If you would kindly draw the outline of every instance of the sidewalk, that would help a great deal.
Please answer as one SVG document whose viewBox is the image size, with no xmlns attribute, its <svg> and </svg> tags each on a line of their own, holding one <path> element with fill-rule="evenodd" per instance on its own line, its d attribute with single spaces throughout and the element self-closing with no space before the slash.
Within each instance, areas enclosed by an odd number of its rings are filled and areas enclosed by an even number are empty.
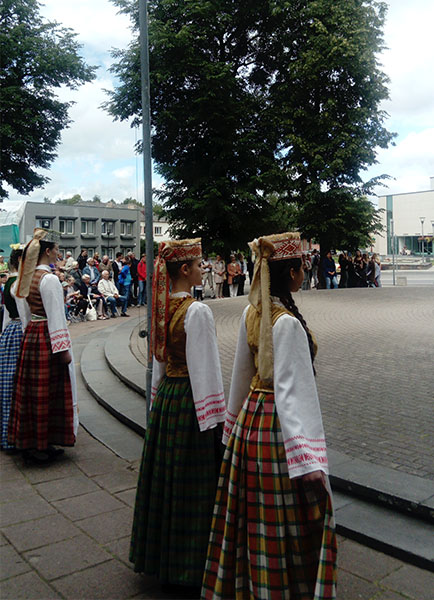
<svg viewBox="0 0 434 600">
<path fill-rule="evenodd" d="M 57 462 L 45 467 L 25 466 L 20 456 L 1 453 L 0 502 L 0 596 L 3 600 L 28 599 L 119 600 L 136 598 L 151 599 L 170 599 L 175 597 L 162 593 L 156 579 L 134 573 L 128 560 L 128 553 L 139 458 L 132 460 L 121 459 L 80 427 L 76 447 L 65 450 L 65 455 Z M 433 600 L 434 575 L 339 536 L 338 600 Z M 73 325 L 70 334 L 79 343 L 79 336 L 121 323 L 120 319 Z M 132 316 L 140 316 L 139 309 L 131 309 Z"/>
</svg>

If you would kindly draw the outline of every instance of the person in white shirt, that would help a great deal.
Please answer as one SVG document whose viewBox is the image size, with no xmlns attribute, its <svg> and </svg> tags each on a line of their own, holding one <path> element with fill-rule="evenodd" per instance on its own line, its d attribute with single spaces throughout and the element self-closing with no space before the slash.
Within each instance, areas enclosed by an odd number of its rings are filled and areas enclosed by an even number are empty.
<svg viewBox="0 0 434 600">
<path fill-rule="evenodd" d="M 215 298 L 215 295 L 213 279 L 212 264 L 210 260 L 209 262 L 208 255 L 204 252 L 201 265 L 202 271 L 202 276 L 203 294 L 205 297 L 206 288 L 207 283 L 211 293 L 211 298 Z"/>
<path fill-rule="evenodd" d="M 313 368 L 316 344 L 291 295 L 300 289 L 303 281 L 303 274 L 300 234 L 289 232 L 255 239 L 250 245 L 257 257 L 249 298 L 250 303 L 241 319 L 223 437 L 226 448 L 221 469 L 213 516 L 201 597 L 206 600 L 234 598 L 294 598 L 332 600 L 336 599 L 336 545 L 325 439 Z"/>
<path fill-rule="evenodd" d="M 121 316 L 126 314 L 128 298 L 125 296 L 120 295 L 118 290 L 112 280 L 109 279 L 109 272 L 105 269 L 101 274 L 101 278 L 98 284 L 98 290 L 103 296 L 106 301 L 109 305 L 112 313 L 112 318 L 117 318 L 116 305 L 121 305 Z"/>
</svg>

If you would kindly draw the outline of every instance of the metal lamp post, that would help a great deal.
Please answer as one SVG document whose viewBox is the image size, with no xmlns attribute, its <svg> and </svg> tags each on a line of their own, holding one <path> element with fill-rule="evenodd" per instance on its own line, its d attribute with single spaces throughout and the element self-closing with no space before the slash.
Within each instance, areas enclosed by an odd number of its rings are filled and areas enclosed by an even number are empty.
<svg viewBox="0 0 434 600">
<path fill-rule="evenodd" d="M 395 261 L 395 249 L 394 228 L 394 220 L 392 219 L 390 220 L 391 236 L 392 255 L 393 275 L 393 286 L 395 286 L 395 272 L 396 268 Z"/>
<path fill-rule="evenodd" d="M 424 230 L 423 226 L 424 226 L 425 217 L 419 217 L 421 223 L 422 237 L 422 263 L 423 265 L 425 261 L 424 242 Z"/>
<path fill-rule="evenodd" d="M 141 91 L 142 113 L 143 148 L 144 184 L 145 224 L 147 279 L 146 283 L 147 295 L 147 331 L 148 349 L 150 343 L 152 304 L 153 247 L 153 221 L 152 198 L 152 177 L 151 154 L 151 131 L 150 106 L 149 61 L 147 0 L 139 0 L 140 55 L 141 69 Z M 146 377 L 146 412 L 148 420 L 150 407 L 152 372 L 152 361 L 148 358 Z"/>
</svg>

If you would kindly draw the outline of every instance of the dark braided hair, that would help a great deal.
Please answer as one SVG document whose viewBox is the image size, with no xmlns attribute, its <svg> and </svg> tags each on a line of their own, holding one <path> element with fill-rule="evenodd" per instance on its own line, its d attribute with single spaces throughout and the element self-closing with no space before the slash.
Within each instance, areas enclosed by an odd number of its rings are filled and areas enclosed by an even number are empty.
<svg viewBox="0 0 434 600">
<path fill-rule="evenodd" d="M 18 270 L 19 265 L 19 261 L 23 253 L 23 249 L 13 249 L 10 255 L 9 260 L 9 266 L 11 266 L 17 270 Z"/>
<path fill-rule="evenodd" d="M 314 350 L 314 345 L 312 336 L 302 315 L 299 311 L 295 303 L 290 290 L 290 285 L 291 279 L 290 272 L 291 268 L 298 272 L 301 268 L 302 262 L 300 258 L 293 258 L 293 259 L 273 261 L 269 262 L 270 274 L 270 294 L 279 298 L 283 305 L 298 319 L 306 333 L 308 340 L 312 364 L 313 365 L 315 357 Z"/>
</svg>

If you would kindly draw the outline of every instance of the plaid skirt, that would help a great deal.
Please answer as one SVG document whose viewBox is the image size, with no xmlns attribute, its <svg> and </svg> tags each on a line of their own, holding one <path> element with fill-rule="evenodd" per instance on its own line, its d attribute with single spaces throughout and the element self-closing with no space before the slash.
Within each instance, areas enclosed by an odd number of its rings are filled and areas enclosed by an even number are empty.
<svg viewBox="0 0 434 600">
<path fill-rule="evenodd" d="M 8 426 L 10 411 L 12 400 L 14 379 L 23 335 L 21 320 L 11 320 L 8 324 L 3 332 L 0 336 L 0 392 L 1 436 L 0 440 L 2 449 L 10 449 L 14 446 L 8 442 Z"/>
<path fill-rule="evenodd" d="M 129 560 L 134 563 L 134 571 L 158 576 L 159 582 L 201 587 L 218 478 L 223 450 L 221 442 L 221 428 L 200 432 L 193 400 L 189 377 L 176 378 L 165 376 L 161 382 L 154 400 L 146 433 L 136 498 Z"/>
<path fill-rule="evenodd" d="M 327 600 L 335 598 L 336 558 L 336 541 L 330 495 L 321 486 L 303 484 L 301 479 L 289 479 L 280 425 L 274 402 L 274 393 L 251 391 L 238 417 L 224 455 L 217 493 L 202 589 L 202 599 L 253 600 Z"/>
<path fill-rule="evenodd" d="M 60 363 L 59 355 L 52 353 L 47 321 L 30 321 L 25 330 L 15 377 L 15 384 L 9 422 L 9 443 L 20 449 L 33 449 L 44 450 L 49 445 L 74 446 L 75 441 L 73 426 L 73 404 L 71 383 L 68 365 Z"/>
</svg>

